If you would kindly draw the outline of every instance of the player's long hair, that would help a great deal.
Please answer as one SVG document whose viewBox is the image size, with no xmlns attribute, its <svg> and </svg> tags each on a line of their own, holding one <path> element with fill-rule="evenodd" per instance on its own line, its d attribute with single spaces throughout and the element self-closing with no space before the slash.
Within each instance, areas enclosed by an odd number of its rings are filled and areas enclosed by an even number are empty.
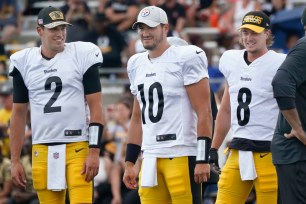
<svg viewBox="0 0 306 204">
<path fill-rule="evenodd" d="M 274 42 L 274 36 L 271 31 L 272 30 L 267 29 L 263 30 L 266 31 L 270 30 L 268 31 L 270 31 L 270 34 L 266 41 L 266 43 L 267 47 L 271 46 Z M 244 45 L 243 44 L 241 32 L 241 28 L 239 31 L 239 42 L 243 47 Z"/>
</svg>

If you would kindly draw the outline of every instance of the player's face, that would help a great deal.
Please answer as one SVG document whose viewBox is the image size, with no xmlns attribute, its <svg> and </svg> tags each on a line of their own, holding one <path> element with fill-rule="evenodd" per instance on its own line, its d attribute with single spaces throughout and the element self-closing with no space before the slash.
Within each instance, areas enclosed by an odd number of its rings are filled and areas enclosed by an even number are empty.
<svg viewBox="0 0 306 204">
<path fill-rule="evenodd" d="M 267 48 L 266 41 L 267 39 L 269 34 L 268 31 L 264 31 L 260 33 L 257 33 L 249 29 L 245 28 L 244 28 L 242 29 L 241 30 L 241 39 L 244 46 L 247 51 L 253 53 L 257 53 Z"/>
<path fill-rule="evenodd" d="M 51 53 L 55 55 L 56 54 L 63 51 L 64 49 L 64 45 L 66 38 L 66 25 L 60 25 L 53 28 L 49 29 L 45 27 L 45 28 L 38 27 L 38 32 L 41 38 L 43 49 L 47 52 L 51 54 Z"/>
<path fill-rule="evenodd" d="M 144 24 L 140 24 L 138 27 L 138 33 L 139 35 L 144 48 L 151 51 L 157 49 L 160 44 L 166 37 L 166 32 L 163 26 L 159 25 L 155 27 L 150 27 Z"/>
</svg>

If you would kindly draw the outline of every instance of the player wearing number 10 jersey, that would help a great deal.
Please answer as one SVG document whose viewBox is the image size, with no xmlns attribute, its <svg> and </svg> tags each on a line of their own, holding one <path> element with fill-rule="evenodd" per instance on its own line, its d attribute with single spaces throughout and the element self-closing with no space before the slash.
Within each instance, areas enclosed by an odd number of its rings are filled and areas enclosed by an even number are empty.
<svg viewBox="0 0 306 204">
<path fill-rule="evenodd" d="M 212 120 L 210 104 L 210 97 L 206 56 L 203 50 L 193 45 L 179 46 L 171 46 L 167 40 L 167 34 L 169 27 L 166 13 L 160 8 L 151 5 L 141 10 L 134 26 L 137 30 L 143 45 L 147 52 L 136 54 L 129 59 L 127 70 L 131 84 L 130 88 L 132 93 L 135 97 L 133 110 L 128 137 L 128 142 L 126 154 L 125 172 L 123 180 L 126 186 L 132 189 L 136 188 L 136 174 L 132 167 L 137 159 L 141 147 L 143 151 L 143 160 L 141 169 L 139 185 L 139 193 L 142 204 L 166 203 L 185 204 L 202 204 L 200 183 L 208 181 L 210 170 L 208 162 L 208 156 L 212 127 Z"/>
<path fill-rule="evenodd" d="M 40 203 L 65 204 L 66 185 L 69 192 L 70 203 L 93 203 L 93 189 L 92 180 L 98 172 L 99 162 L 99 148 L 103 130 L 103 125 L 101 87 L 98 70 L 102 62 L 102 53 L 95 44 L 82 42 L 65 43 L 66 37 L 66 26 L 71 24 L 66 22 L 62 11 L 53 7 L 46 7 L 39 12 L 37 22 L 37 31 L 42 43 L 40 47 L 28 48 L 13 54 L 10 58 L 10 74 L 13 78 L 14 90 L 14 102 L 11 123 L 11 141 L 12 177 L 15 185 L 21 188 L 25 188 L 26 182 L 23 168 L 20 163 L 20 155 L 24 138 L 25 117 L 30 103 L 33 149 L 32 161 L 33 183 L 34 189 L 37 191 Z"/>
<path fill-rule="evenodd" d="M 218 112 L 212 146 L 210 153 L 212 162 L 216 162 L 216 152 L 222 143 L 231 126 L 232 130 L 233 138 L 229 146 L 231 150 L 229 156 L 223 169 L 218 184 L 218 191 L 216 203 L 221 204 L 229 203 L 234 204 L 244 204 L 253 186 L 255 186 L 257 202 L 259 204 L 277 204 L 277 178 L 270 151 L 270 146 L 276 123 L 278 114 L 278 109 L 276 101 L 273 96 L 273 92 L 271 82 L 277 70 L 285 58 L 285 54 L 280 54 L 267 48 L 272 42 L 272 37 L 269 18 L 262 12 L 255 11 L 247 13 L 244 17 L 240 31 L 240 43 L 246 48 L 243 50 L 230 50 L 225 52 L 220 59 L 219 68 L 226 78 L 227 82 L 221 104 Z"/>
</svg>

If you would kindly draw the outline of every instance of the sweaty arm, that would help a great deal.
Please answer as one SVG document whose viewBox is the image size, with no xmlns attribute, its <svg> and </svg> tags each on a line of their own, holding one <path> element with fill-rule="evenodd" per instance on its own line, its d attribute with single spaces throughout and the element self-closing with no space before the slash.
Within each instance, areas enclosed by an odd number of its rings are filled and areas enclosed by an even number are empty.
<svg viewBox="0 0 306 204">
<path fill-rule="evenodd" d="M 125 165 L 125 169 L 123 179 L 123 181 L 127 188 L 132 189 L 136 189 L 137 187 L 137 183 L 136 179 L 137 177 L 137 173 L 135 167 L 135 162 L 137 162 L 137 158 L 139 154 L 142 141 L 142 129 L 141 114 L 139 102 L 138 102 L 136 97 L 134 97 L 133 110 L 133 112 L 131 118 L 130 125 L 128 133 L 126 157 Z"/>
<path fill-rule="evenodd" d="M 208 152 L 210 144 L 211 137 L 212 131 L 212 117 L 210 99 L 210 93 L 209 82 L 208 78 L 204 78 L 197 83 L 186 86 L 187 93 L 192 106 L 196 113 L 198 118 L 197 127 L 198 142 L 197 153 L 204 151 L 204 158 L 199 159 L 197 154 L 197 163 L 194 170 L 194 178 L 196 183 L 200 183 L 205 182 L 209 179 L 210 175 L 210 167 L 208 163 Z"/>
<path fill-rule="evenodd" d="M 230 100 L 229 92 L 228 88 L 228 83 L 226 83 L 224 93 L 222 99 L 221 104 L 218 111 L 216 120 L 214 134 L 211 148 L 219 149 L 219 148 L 222 144 L 230 128 L 231 113 Z"/>
<path fill-rule="evenodd" d="M 11 171 L 12 179 L 16 186 L 21 188 L 25 188 L 26 184 L 26 179 L 24 171 L 22 166 L 20 162 L 21 150 L 22 150 L 25 133 L 26 118 L 28 110 L 28 91 L 25 85 L 22 77 L 19 71 L 15 68 L 13 72 L 11 72 L 10 76 L 13 76 L 13 87 L 14 85 L 13 94 L 13 106 L 12 113 L 10 121 L 10 142 L 11 160 L 12 164 Z"/>
<path fill-rule="evenodd" d="M 101 64 L 99 63 L 94 65 L 86 71 L 83 77 L 83 81 L 84 89 L 86 100 L 88 104 L 90 112 L 90 124 L 99 124 L 103 126 L 105 122 L 103 117 L 102 106 L 102 101 L 101 86 L 99 76 L 99 71 L 98 69 Z M 82 174 L 85 174 L 85 180 L 90 181 L 97 175 L 99 166 L 99 158 L 100 148 L 89 148 L 89 154 L 85 161 L 82 172 Z M 102 136 L 102 131 L 101 134 L 97 136 L 101 138 L 97 140 L 100 141 Z"/>
</svg>

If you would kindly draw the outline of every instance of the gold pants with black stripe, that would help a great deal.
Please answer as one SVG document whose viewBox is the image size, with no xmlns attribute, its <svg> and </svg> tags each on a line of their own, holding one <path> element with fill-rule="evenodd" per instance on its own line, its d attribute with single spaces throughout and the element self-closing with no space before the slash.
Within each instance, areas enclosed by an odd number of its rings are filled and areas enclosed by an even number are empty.
<svg viewBox="0 0 306 204">
<path fill-rule="evenodd" d="M 139 193 L 142 204 L 201 204 L 201 185 L 194 183 L 194 177 L 195 157 L 185 157 L 170 158 L 157 158 L 157 179 L 158 185 L 153 187 L 145 188 L 141 187 L 141 174 L 142 170 L 141 168 L 139 179 Z"/>
<path fill-rule="evenodd" d="M 93 189 L 92 182 L 85 182 L 85 175 L 81 175 L 81 171 L 89 150 L 87 142 L 79 142 L 75 143 L 71 143 L 66 145 L 66 180 L 69 193 L 70 204 L 85 204 L 93 202 Z M 65 204 L 66 191 L 52 191 L 47 189 L 47 176 L 48 146 L 44 145 L 33 145 L 32 150 L 32 163 L 33 185 L 35 190 L 36 190 L 41 204 Z"/>
<path fill-rule="evenodd" d="M 272 162 L 272 157 L 271 153 L 261 153 L 253 152 L 253 156 L 257 175 L 257 179 L 253 180 L 242 181 L 240 175 L 238 150 L 232 149 L 224 167 L 223 166 L 222 171 L 218 185 L 218 190 L 216 204 L 244 204 L 248 197 L 254 185 L 256 192 L 256 204 L 277 204 L 277 195 L 278 187 L 276 170 Z"/>
</svg>

